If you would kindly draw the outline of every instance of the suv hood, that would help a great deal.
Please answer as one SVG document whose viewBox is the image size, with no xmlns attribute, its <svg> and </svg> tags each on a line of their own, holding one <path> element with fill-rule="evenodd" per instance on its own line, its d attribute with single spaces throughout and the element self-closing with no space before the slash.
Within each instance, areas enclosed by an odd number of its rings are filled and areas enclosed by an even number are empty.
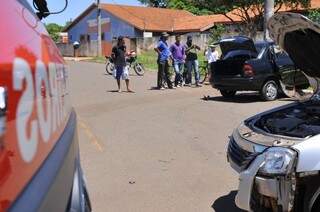
<svg viewBox="0 0 320 212">
<path fill-rule="evenodd" d="M 269 31 L 270 33 L 270 37 L 286 51 L 294 62 L 296 67 L 302 71 L 306 75 L 313 90 L 314 94 L 318 94 L 316 95 L 303 93 L 302 91 L 294 90 L 295 96 L 302 100 L 313 96 L 320 100 L 319 96 L 320 88 L 320 69 L 319 71 L 320 63 L 320 53 L 319 49 L 320 45 L 320 25 L 313 22 L 304 16 L 300 14 L 294 13 L 278 13 L 271 18 L 268 24 Z"/>
<path fill-rule="evenodd" d="M 222 39 L 216 44 L 219 44 L 221 49 L 222 55 L 226 56 L 229 52 L 233 51 L 237 51 L 242 50 L 253 53 L 257 53 L 253 40 L 247 37 L 241 36 L 237 36 L 229 38 Z"/>
</svg>

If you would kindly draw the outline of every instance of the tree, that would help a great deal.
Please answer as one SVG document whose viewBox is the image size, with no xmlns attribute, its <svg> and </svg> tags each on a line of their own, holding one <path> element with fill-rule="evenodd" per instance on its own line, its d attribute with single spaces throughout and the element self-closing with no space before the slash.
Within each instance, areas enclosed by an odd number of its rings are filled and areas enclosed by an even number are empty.
<svg viewBox="0 0 320 212">
<path fill-rule="evenodd" d="M 251 36 L 255 36 L 256 32 L 263 28 L 264 1 L 265 0 L 191 0 L 195 6 L 201 8 L 206 9 L 214 13 L 221 14 L 225 15 L 230 21 L 235 22 L 240 20 L 244 25 L 240 29 L 243 33 Z M 310 0 L 275 0 L 275 12 L 278 12 L 284 6 L 293 10 L 300 8 L 308 8 L 310 4 Z"/>
<path fill-rule="evenodd" d="M 62 30 L 63 28 L 64 27 L 54 23 L 50 23 L 45 25 L 47 30 L 51 37 L 55 42 L 58 42 L 59 40 L 59 34 Z"/>
<path fill-rule="evenodd" d="M 186 10 L 198 15 L 209 14 L 222 14 L 234 23 L 237 22 L 242 22 L 242 25 L 237 24 L 238 30 L 244 34 L 254 37 L 256 35 L 257 31 L 261 31 L 263 29 L 264 11 L 264 0 L 138 0 L 141 2 L 149 6 L 159 7 L 163 7 Z M 299 8 L 303 8 L 307 9 L 310 5 L 310 0 L 275 0 L 275 13 L 285 6 L 287 10 L 288 9 L 295 10 Z"/>
<path fill-rule="evenodd" d="M 310 10 L 307 15 L 308 18 L 317 23 L 320 24 L 320 10 L 318 9 L 314 9 L 316 10 Z"/>
<path fill-rule="evenodd" d="M 142 3 L 149 6 L 154 7 L 166 8 L 168 6 L 168 2 L 171 0 L 138 0 Z"/>
<path fill-rule="evenodd" d="M 222 24 L 218 24 L 214 26 L 210 31 L 210 38 L 209 43 L 214 43 L 221 39 L 221 37 L 226 31 L 226 27 Z"/>
<path fill-rule="evenodd" d="M 196 15 L 206 15 L 211 14 L 213 13 L 205 8 L 198 7 L 198 6 L 189 0 L 169 0 L 167 6 L 168 8 L 175 9 L 179 9 L 188 11 Z"/>
<path fill-rule="evenodd" d="M 203 8 L 199 7 L 190 0 L 138 0 L 142 3 L 148 6 L 154 7 L 169 8 L 174 9 L 178 9 L 185 10 L 197 15 L 204 15 L 213 13 L 205 8 Z"/>
</svg>

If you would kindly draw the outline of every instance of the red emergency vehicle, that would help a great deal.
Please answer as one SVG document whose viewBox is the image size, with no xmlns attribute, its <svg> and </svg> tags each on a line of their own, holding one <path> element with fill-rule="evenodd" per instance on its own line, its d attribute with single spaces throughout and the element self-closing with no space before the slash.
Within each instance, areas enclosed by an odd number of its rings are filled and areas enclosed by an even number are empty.
<svg viewBox="0 0 320 212">
<path fill-rule="evenodd" d="M 28 3 L 24 0 L 7 0 L 1 2 L 0 17 L 0 144 L 0 211 L 92 211 L 80 164 L 76 127 L 76 115 L 70 104 L 67 66 L 54 43 L 49 36 L 43 24 Z"/>
</svg>

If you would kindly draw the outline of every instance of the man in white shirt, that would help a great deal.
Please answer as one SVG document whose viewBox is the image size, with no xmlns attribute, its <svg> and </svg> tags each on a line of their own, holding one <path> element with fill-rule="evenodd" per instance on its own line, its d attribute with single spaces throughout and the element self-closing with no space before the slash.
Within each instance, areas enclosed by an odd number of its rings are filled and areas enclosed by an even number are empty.
<svg viewBox="0 0 320 212">
<path fill-rule="evenodd" d="M 218 51 L 217 51 L 215 46 L 214 45 L 210 45 L 205 55 L 209 65 L 214 62 L 218 60 L 219 58 Z"/>
<path fill-rule="evenodd" d="M 210 46 L 209 44 L 209 48 L 205 51 L 205 56 L 208 63 L 208 68 L 207 66 L 208 71 L 208 75 L 207 79 L 210 80 L 211 76 L 211 71 L 212 63 L 216 62 L 219 58 L 219 55 L 215 45 L 211 44 Z"/>
</svg>

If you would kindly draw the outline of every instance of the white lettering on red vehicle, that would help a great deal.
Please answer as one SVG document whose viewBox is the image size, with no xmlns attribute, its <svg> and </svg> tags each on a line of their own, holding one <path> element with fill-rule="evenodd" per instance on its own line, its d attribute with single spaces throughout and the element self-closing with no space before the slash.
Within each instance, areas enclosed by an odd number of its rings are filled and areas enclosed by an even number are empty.
<svg viewBox="0 0 320 212">
<path fill-rule="evenodd" d="M 50 98 L 45 98 L 50 95 L 47 94 L 50 90 L 49 85 L 49 81 L 47 71 L 45 66 L 43 62 L 37 61 L 36 66 L 36 81 L 37 107 L 37 111 L 40 129 L 41 135 L 44 141 L 44 142 L 48 142 L 50 138 L 51 130 L 51 107 Z M 45 96 L 43 95 L 42 84 L 43 82 L 45 86 L 44 88 L 46 92 Z M 43 106 L 44 101 L 46 104 L 46 114 L 45 114 Z"/>
<path fill-rule="evenodd" d="M 27 128 L 27 123 L 31 116 L 34 106 L 34 88 L 31 70 L 29 64 L 24 60 L 18 58 L 14 60 L 13 69 L 13 85 L 14 89 L 18 91 L 22 91 L 23 87 L 23 82 L 26 81 L 26 87 L 23 92 L 22 96 L 19 101 L 16 113 L 17 120 L 16 121 L 16 126 L 19 146 L 21 155 L 25 162 L 31 162 L 36 153 L 38 144 L 38 124 L 36 120 L 31 120 L 31 130 L 30 137 L 28 137 Z"/>
<path fill-rule="evenodd" d="M 17 91 L 21 91 L 22 95 L 18 102 L 16 114 L 16 127 L 19 150 L 23 160 L 28 163 L 32 161 L 37 154 L 39 142 L 42 141 L 45 143 L 49 142 L 51 137 L 58 129 L 67 114 L 65 113 L 67 104 L 62 99 L 66 92 L 64 70 L 64 66 L 60 64 L 49 63 L 48 68 L 48 72 L 45 64 L 39 60 L 36 62 L 35 73 L 35 82 L 33 81 L 33 77 L 30 65 L 24 59 L 18 58 L 14 60 L 13 69 L 13 89 Z M 32 115 L 36 107 L 36 118 Z M 24 87 L 24 82 L 26 86 Z"/>
</svg>

